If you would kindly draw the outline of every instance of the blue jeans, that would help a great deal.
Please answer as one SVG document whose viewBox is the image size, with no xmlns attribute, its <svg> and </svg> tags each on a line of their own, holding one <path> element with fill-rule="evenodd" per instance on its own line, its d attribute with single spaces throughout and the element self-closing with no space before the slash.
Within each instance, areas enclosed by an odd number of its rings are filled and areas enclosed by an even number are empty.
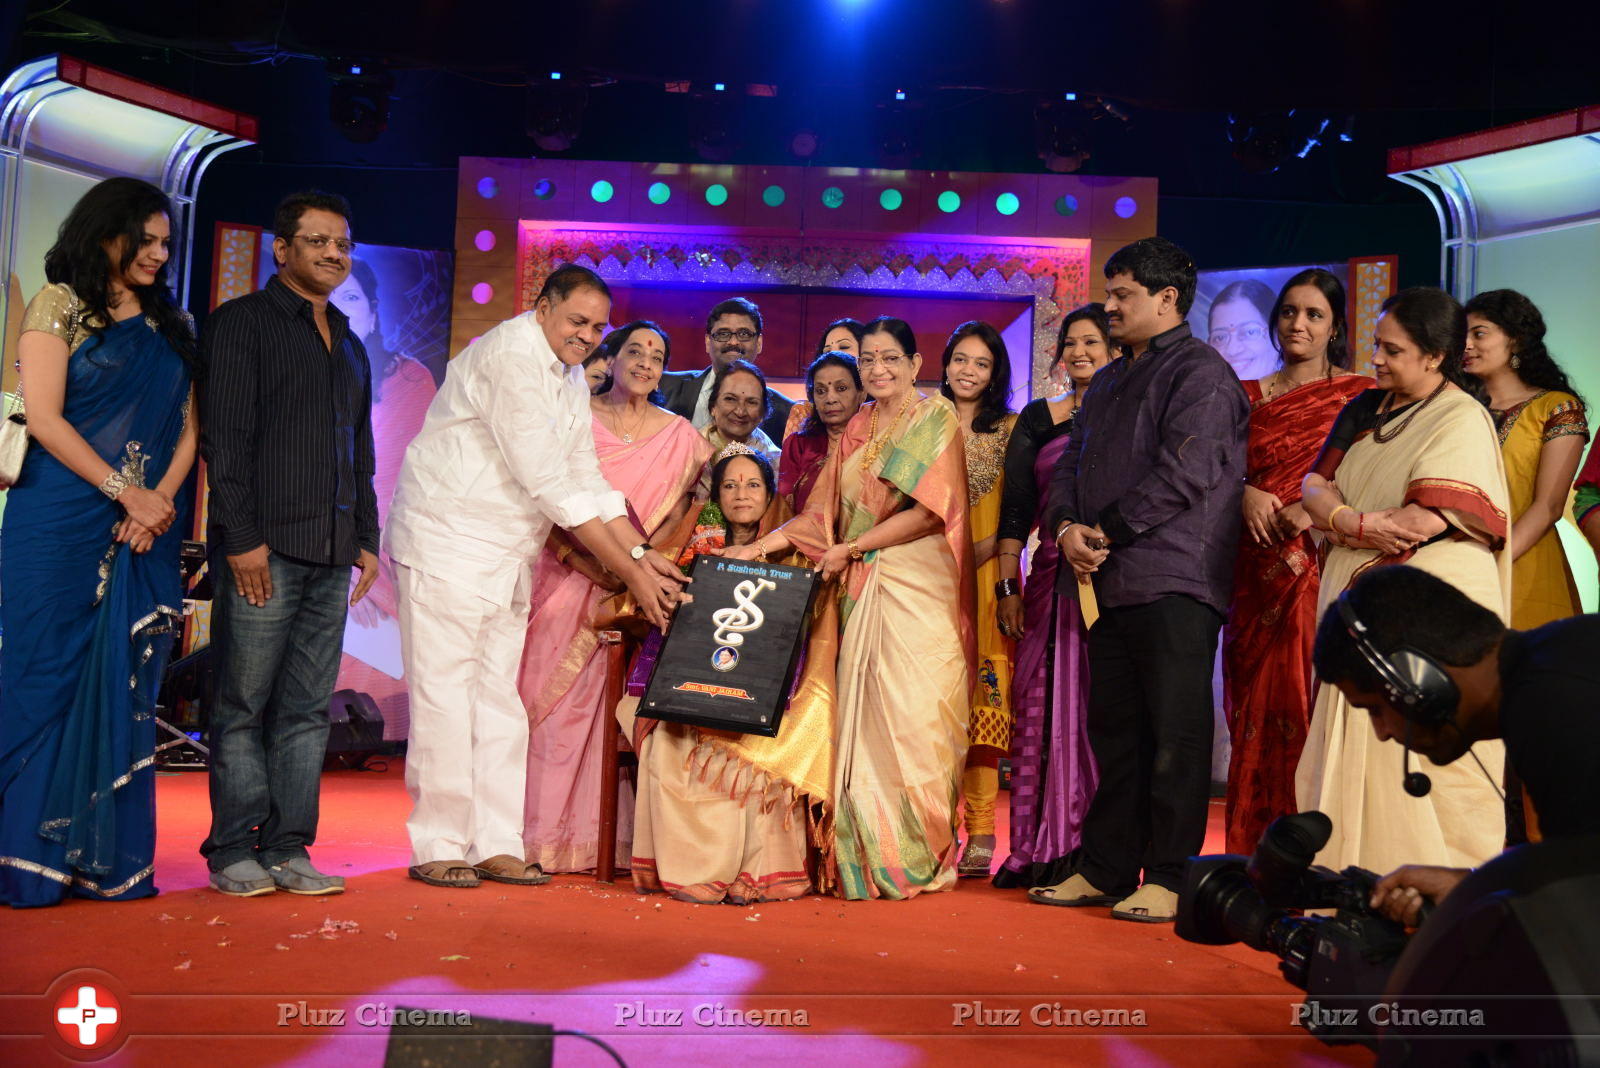
<svg viewBox="0 0 1600 1068">
<path fill-rule="evenodd" d="M 214 613 L 212 623 L 216 685 L 210 724 L 210 797 L 213 817 L 210 833 L 200 850 L 212 871 L 220 871 L 238 861 L 254 857 L 265 867 L 307 855 L 318 825 L 319 782 L 329 734 L 328 706 L 340 663 L 351 567 L 312 564 L 273 554 L 269 558 L 273 594 L 263 607 L 254 607 L 239 595 L 224 556 L 213 556 Z"/>
</svg>

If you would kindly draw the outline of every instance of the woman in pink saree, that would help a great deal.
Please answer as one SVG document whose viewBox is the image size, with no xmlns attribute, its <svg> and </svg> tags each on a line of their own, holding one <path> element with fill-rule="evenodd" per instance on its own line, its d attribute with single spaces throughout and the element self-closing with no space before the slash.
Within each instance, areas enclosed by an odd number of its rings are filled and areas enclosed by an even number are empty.
<svg viewBox="0 0 1600 1068">
<path fill-rule="evenodd" d="M 619 730 L 606 702 L 606 660 L 593 621 L 601 601 L 624 588 L 617 579 L 567 541 L 553 538 L 535 566 L 530 619 L 518 686 L 530 718 L 524 838 L 525 859 L 550 873 L 593 870 L 597 862 L 601 764 L 605 732 Z M 612 384 L 592 401 L 595 444 L 605 478 L 626 497 L 632 517 L 647 539 L 661 536 L 674 527 L 689 505 L 689 492 L 709 456 L 710 446 L 688 421 L 651 403 L 670 352 L 664 330 L 641 320 L 619 328 L 626 332 L 613 367 Z M 619 783 L 616 863 L 627 868 L 634 806 L 632 785 Z"/>
</svg>

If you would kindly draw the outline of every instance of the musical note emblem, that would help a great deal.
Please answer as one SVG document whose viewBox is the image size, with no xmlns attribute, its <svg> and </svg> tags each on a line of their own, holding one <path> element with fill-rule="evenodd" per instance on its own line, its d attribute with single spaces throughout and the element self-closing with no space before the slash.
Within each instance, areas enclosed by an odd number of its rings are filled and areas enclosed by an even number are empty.
<svg viewBox="0 0 1600 1068">
<path fill-rule="evenodd" d="M 764 622 L 764 614 L 756 603 L 756 599 L 762 591 L 776 589 L 776 584 L 767 578 L 755 581 L 743 580 L 734 587 L 736 606 L 718 609 L 713 613 L 712 620 L 715 626 L 713 641 L 720 646 L 738 647 L 744 642 L 743 634 L 760 629 Z"/>
</svg>

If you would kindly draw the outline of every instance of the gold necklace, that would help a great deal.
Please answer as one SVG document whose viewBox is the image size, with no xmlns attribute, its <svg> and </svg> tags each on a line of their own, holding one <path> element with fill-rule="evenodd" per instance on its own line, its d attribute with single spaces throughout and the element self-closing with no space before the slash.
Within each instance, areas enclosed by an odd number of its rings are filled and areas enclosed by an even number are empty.
<svg viewBox="0 0 1600 1068">
<path fill-rule="evenodd" d="M 880 404 L 874 400 L 869 426 L 869 440 L 863 452 L 863 467 L 869 467 L 879 456 L 886 445 L 900 419 L 908 409 L 912 400 L 917 394 L 914 386 L 908 393 L 881 440 L 877 437 Z"/>
<path fill-rule="evenodd" d="M 632 431 L 627 430 L 620 408 L 616 412 L 607 412 L 612 418 L 614 433 L 626 444 L 633 443 L 636 433 L 643 429 L 644 424 L 648 416 L 648 410 L 641 413 L 637 423 Z"/>
</svg>

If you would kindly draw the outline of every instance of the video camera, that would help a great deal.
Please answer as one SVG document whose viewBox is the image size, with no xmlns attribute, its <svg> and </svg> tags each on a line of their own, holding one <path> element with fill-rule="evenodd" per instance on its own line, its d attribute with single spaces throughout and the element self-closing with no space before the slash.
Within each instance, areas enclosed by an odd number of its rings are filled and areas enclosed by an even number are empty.
<svg viewBox="0 0 1600 1068">
<path fill-rule="evenodd" d="M 1369 1010 L 1383 995 L 1391 972 L 1408 942 L 1403 926 L 1373 911 L 1368 903 L 1379 876 L 1355 866 L 1338 873 L 1310 864 L 1332 834 L 1332 821 L 1320 811 L 1280 817 L 1265 830 L 1253 856 L 1221 855 L 1192 857 L 1186 863 L 1175 932 L 1187 941 L 1211 945 L 1242 943 L 1277 956 L 1285 979 L 1309 993 L 1318 1011 L 1299 1020 L 1313 1035 L 1330 1044 L 1359 1042 L 1371 1045 L 1377 1037 Z M 1333 910 L 1333 916 L 1305 916 L 1299 910 Z"/>
</svg>

